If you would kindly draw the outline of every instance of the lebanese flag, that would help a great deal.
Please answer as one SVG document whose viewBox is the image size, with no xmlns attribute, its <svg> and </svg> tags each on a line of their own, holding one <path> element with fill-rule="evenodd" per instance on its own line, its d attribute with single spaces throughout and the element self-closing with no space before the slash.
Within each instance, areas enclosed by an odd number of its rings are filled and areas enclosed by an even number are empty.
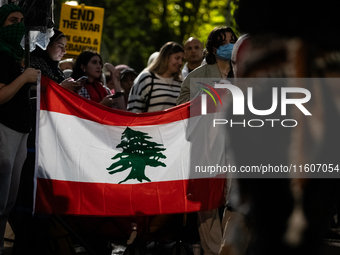
<svg viewBox="0 0 340 255">
<path fill-rule="evenodd" d="M 106 216 L 125 216 L 171 214 L 215 209 L 221 206 L 224 201 L 225 178 L 220 178 L 216 175 L 205 176 L 191 174 L 190 166 L 191 142 L 187 140 L 186 132 L 189 115 L 189 103 L 185 104 L 160 112 L 138 114 L 112 109 L 83 98 L 77 94 L 69 91 L 42 75 L 41 85 L 38 89 L 37 138 L 36 145 L 35 194 L 35 213 Z"/>
</svg>

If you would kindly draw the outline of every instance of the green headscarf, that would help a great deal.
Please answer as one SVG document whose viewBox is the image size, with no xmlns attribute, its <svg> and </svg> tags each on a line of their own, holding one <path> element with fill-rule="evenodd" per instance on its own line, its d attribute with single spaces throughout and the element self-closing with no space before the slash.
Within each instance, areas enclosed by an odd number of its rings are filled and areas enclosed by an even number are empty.
<svg viewBox="0 0 340 255">
<path fill-rule="evenodd" d="M 20 22 L 12 25 L 3 26 L 9 14 L 15 12 L 19 12 L 23 14 L 23 10 L 20 7 L 13 4 L 7 4 L 0 7 L 0 51 L 4 51 L 6 52 L 17 61 L 20 61 L 24 55 L 24 51 L 20 45 L 20 43 L 23 37 L 25 32 L 25 28 L 24 24 Z"/>
</svg>

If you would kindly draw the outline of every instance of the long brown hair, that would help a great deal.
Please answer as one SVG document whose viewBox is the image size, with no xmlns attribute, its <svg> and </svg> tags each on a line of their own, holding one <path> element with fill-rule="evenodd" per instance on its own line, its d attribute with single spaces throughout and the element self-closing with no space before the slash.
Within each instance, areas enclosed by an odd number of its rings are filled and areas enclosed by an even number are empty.
<svg viewBox="0 0 340 255">
<path fill-rule="evenodd" d="M 83 76 L 85 76 L 85 73 L 81 67 L 81 65 L 85 65 L 86 66 L 88 64 L 92 57 L 97 56 L 100 58 L 100 59 L 102 63 L 102 59 L 101 57 L 97 52 L 90 50 L 86 50 L 81 53 L 80 54 L 77 58 L 73 68 L 72 78 L 76 80 Z M 101 81 L 101 77 L 96 80 Z"/>
<path fill-rule="evenodd" d="M 171 55 L 179 52 L 183 52 L 184 54 L 184 50 L 183 47 L 179 44 L 171 41 L 163 45 L 157 58 L 151 63 L 149 67 L 145 69 L 149 71 L 160 75 L 164 74 L 167 70 L 168 68 L 168 64 L 170 56 Z M 179 76 L 180 72 L 177 73 L 173 75 L 175 79 L 179 79 Z"/>
</svg>

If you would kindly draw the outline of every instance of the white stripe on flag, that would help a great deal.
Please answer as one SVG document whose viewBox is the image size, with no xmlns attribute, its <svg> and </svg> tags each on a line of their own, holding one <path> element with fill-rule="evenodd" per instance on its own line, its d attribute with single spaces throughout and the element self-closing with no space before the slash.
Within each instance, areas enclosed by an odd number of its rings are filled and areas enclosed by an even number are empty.
<svg viewBox="0 0 340 255">
<path fill-rule="evenodd" d="M 85 182 L 110 183 L 115 184 L 125 179 L 129 173 L 130 169 L 110 175 L 106 169 L 118 159 L 112 160 L 111 158 L 123 150 L 115 147 L 121 142 L 121 135 L 126 128 L 121 126 L 110 126 L 101 124 L 69 115 L 45 111 L 41 110 L 40 115 L 39 150 L 39 165 L 37 175 L 38 178 Z M 131 127 L 134 130 L 144 132 L 153 138 L 148 139 L 159 144 L 163 144 L 166 150 L 161 152 L 167 157 L 159 160 L 167 165 L 167 167 L 154 167 L 146 166 L 145 173 L 153 182 L 189 179 L 190 149 L 190 143 L 185 139 L 187 120 L 183 120 L 162 125 Z M 138 180 L 128 180 L 125 184 L 140 183 Z"/>
</svg>

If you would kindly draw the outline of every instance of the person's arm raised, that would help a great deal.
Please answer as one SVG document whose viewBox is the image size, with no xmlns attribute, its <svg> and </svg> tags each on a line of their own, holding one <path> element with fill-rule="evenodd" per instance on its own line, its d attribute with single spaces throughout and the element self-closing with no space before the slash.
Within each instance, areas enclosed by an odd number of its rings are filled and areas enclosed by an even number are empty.
<svg viewBox="0 0 340 255">
<path fill-rule="evenodd" d="M 122 90 L 120 83 L 118 81 L 115 73 L 116 71 L 115 67 L 111 64 L 109 63 L 105 63 L 105 67 L 109 70 L 110 74 L 113 84 L 113 88 L 115 92 L 115 93 L 123 91 Z M 126 110 L 125 101 L 123 95 L 122 97 L 116 98 L 114 101 L 117 106 L 118 109 L 122 110 Z"/>
</svg>

